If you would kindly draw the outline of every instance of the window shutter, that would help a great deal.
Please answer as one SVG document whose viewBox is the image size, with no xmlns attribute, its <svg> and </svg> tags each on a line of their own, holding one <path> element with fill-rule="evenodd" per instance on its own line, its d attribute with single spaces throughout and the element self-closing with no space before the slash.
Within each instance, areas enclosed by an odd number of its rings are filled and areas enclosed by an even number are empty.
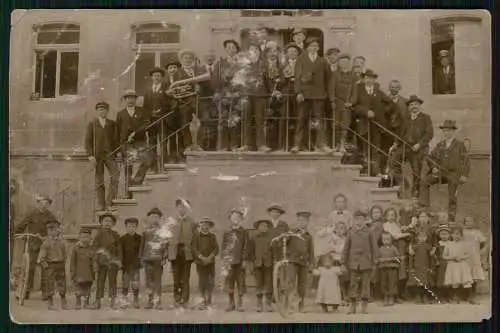
<svg viewBox="0 0 500 333">
<path fill-rule="evenodd" d="M 459 21 L 455 23 L 455 64 L 456 86 L 457 94 L 479 94 L 483 92 L 483 80 L 481 42 L 482 38 L 481 31 L 481 22 L 476 22 Z"/>
</svg>

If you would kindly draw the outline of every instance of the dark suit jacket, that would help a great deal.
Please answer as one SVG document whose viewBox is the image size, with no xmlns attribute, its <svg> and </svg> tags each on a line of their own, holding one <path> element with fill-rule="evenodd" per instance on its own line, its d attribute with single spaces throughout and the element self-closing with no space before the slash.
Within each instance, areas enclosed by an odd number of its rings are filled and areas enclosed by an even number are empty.
<svg viewBox="0 0 500 333">
<path fill-rule="evenodd" d="M 116 122 L 120 145 L 121 144 L 125 143 L 132 132 L 136 132 L 133 141 L 137 141 L 137 142 L 146 140 L 146 128 L 151 120 L 149 115 L 142 107 L 136 107 L 133 119 L 129 114 L 126 108 L 118 112 Z"/>
<path fill-rule="evenodd" d="M 293 262 L 302 266 L 307 266 L 311 265 L 314 261 L 314 251 L 313 238 L 307 231 L 301 235 L 304 240 L 300 239 L 296 237 L 291 237 L 288 241 L 288 259 Z M 299 233 L 299 231 L 297 230 L 294 232 Z"/>
<path fill-rule="evenodd" d="M 391 96 L 387 96 L 392 100 L 392 103 L 388 105 L 387 113 L 389 122 L 388 125 L 391 130 L 397 134 L 401 136 L 405 121 L 408 117 L 409 113 L 407 105 L 407 99 L 401 96 L 399 96 L 396 102 L 393 101 Z"/>
<path fill-rule="evenodd" d="M 443 171 L 443 176 L 451 175 L 451 177 L 458 178 L 462 176 L 468 177 L 470 170 L 470 162 L 467 156 L 467 152 L 464 143 L 456 139 L 454 139 L 448 149 L 444 140 L 438 143 L 429 156 L 429 161 L 430 173 L 434 167 L 436 167 Z"/>
<path fill-rule="evenodd" d="M 305 99 L 317 99 L 322 100 L 327 97 L 326 90 L 326 85 L 328 73 L 328 64 L 322 57 L 318 56 L 313 64 L 311 61 L 307 52 L 304 52 L 298 57 L 295 70 L 296 79 L 295 82 L 295 90 L 297 94 L 301 93 Z"/>
<path fill-rule="evenodd" d="M 248 254 L 249 260 L 253 262 L 255 267 L 273 267 L 273 258 L 271 248 L 271 236 L 269 231 L 263 234 L 258 232 L 253 238 L 249 240 L 248 247 Z"/>
<path fill-rule="evenodd" d="M 232 265 L 241 264 L 243 261 L 247 261 L 249 259 L 248 254 L 248 248 L 249 238 L 248 231 L 241 227 L 241 228 L 228 230 L 223 233 L 221 249 L 221 256 L 223 260 L 227 260 L 229 258 Z"/>
<path fill-rule="evenodd" d="M 357 130 L 359 134 L 363 134 L 367 133 L 368 119 L 367 115 L 370 110 L 374 112 L 376 117 L 372 118 L 382 126 L 387 127 L 387 105 L 392 102 L 383 91 L 381 91 L 378 83 L 374 83 L 373 94 L 369 95 L 363 82 L 354 85 L 351 101 L 355 112 L 359 120 L 357 124 Z M 374 125 L 378 130 L 378 126 Z"/>
<path fill-rule="evenodd" d="M 415 120 L 411 120 L 411 114 L 407 117 L 404 123 L 402 133 L 402 137 L 408 144 L 413 145 L 419 143 L 420 145 L 420 150 L 424 151 L 428 149 L 429 142 L 433 139 L 433 127 L 432 122 L 430 116 L 424 113 L 420 112 Z M 409 147 L 405 147 L 408 149 Z"/>
<path fill-rule="evenodd" d="M 144 95 L 144 102 L 143 107 L 146 112 L 154 118 L 158 118 L 167 113 L 169 104 L 169 96 L 167 95 L 167 91 L 170 84 L 166 82 L 161 83 L 159 92 L 153 92 L 153 88 L 152 86 L 148 89 Z M 158 113 L 157 110 L 161 110 Z"/>
<path fill-rule="evenodd" d="M 328 81 L 328 95 L 330 102 L 335 102 L 337 108 L 343 108 L 346 102 L 350 102 L 353 90 L 355 85 L 355 81 L 350 71 L 344 73 L 338 70 L 333 73 L 330 69 L 330 73 Z"/>
<path fill-rule="evenodd" d="M 435 67 L 433 71 L 434 75 L 433 76 L 433 94 L 453 94 L 456 92 L 455 81 L 455 70 L 453 65 L 449 65 L 449 73 L 446 75 L 442 66 Z"/>
<path fill-rule="evenodd" d="M 234 76 L 236 72 L 236 66 L 232 64 L 224 57 L 217 61 L 214 66 L 214 70 L 211 77 L 211 83 L 216 92 L 221 92 L 225 88 L 231 88 L 231 81 Z"/>
<path fill-rule="evenodd" d="M 88 124 L 86 132 L 85 145 L 86 150 L 89 155 L 96 157 L 104 156 L 114 151 L 118 147 L 119 143 L 119 137 L 116 122 L 109 119 L 106 119 L 105 125 L 104 129 L 97 118 Z M 105 144 L 106 140 L 108 144 L 106 148 Z"/>
<path fill-rule="evenodd" d="M 360 229 L 352 228 L 349 232 L 345 242 L 342 258 L 342 262 L 348 269 L 357 270 L 357 269 L 364 270 L 368 270 L 374 267 L 377 256 L 377 243 L 369 226 L 365 226 Z"/>
</svg>

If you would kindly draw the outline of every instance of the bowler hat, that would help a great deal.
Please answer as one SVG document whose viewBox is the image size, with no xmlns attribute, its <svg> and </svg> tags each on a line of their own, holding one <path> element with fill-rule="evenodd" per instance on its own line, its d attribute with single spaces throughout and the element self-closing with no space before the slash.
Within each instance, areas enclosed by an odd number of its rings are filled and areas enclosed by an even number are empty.
<svg viewBox="0 0 500 333">
<path fill-rule="evenodd" d="M 292 37 L 296 35 L 301 33 L 304 34 L 305 37 L 306 33 L 304 29 L 300 28 L 294 28 L 294 30 L 293 30 L 291 35 Z"/>
<path fill-rule="evenodd" d="M 126 97 L 132 96 L 136 97 L 138 96 L 135 90 L 133 89 L 126 89 L 123 94 L 124 99 Z"/>
<path fill-rule="evenodd" d="M 104 108 L 109 110 L 109 106 L 110 107 L 108 103 L 103 101 L 96 103 L 95 108 L 96 110 L 100 108 Z"/>
<path fill-rule="evenodd" d="M 350 61 L 351 57 L 350 55 L 346 53 L 343 53 L 339 55 L 337 59 L 339 60 L 342 59 L 349 59 Z"/>
<path fill-rule="evenodd" d="M 163 76 L 165 76 L 165 70 L 163 68 L 157 67 L 155 67 L 149 71 L 149 76 L 151 76 L 155 73 L 159 73 Z"/>
<path fill-rule="evenodd" d="M 137 218 L 133 217 L 128 217 L 130 218 L 126 218 L 124 222 L 125 225 L 129 224 L 133 224 L 137 225 L 139 224 L 139 220 Z"/>
<path fill-rule="evenodd" d="M 364 210 L 359 209 L 355 211 L 354 210 L 353 217 L 360 217 L 358 216 L 365 217 L 366 219 L 367 215 L 366 212 L 362 211 Z"/>
<path fill-rule="evenodd" d="M 303 216 L 301 217 L 309 218 L 311 216 L 311 212 L 307 211 L 303 210 L 305 211 L 298 211 L 296 214 L 297 217 Z"/>
<path fill-rule="evenodd" d="M 180 205 L 182 205 L 186 207 L 186 208 L 190 208 L 191 206 L 190 202 L 189 201 L 189 200 L 188 200 L 180 197 L 176 199 L 175 204 L 176 207 Z"/>
<path fill-rule="evenodd" d="M 305 47 L 308 47 L 311 43 L 315 42 L 319 43 L 319 38 L 315 37 L 310 37 L 308 38 L 307 38 L 304 44 L 305 44 Z"/>
<path fill-rule="evenodd" d="M 39 195 L 36 200 L 38 202 L 42 201 L 43 200 L 47 201 L 50 205 L 52 203 L 52 199 L 49 196 L 45 195 Z"/>
<path fill-rule="evenodd" d="M 447 50 L 441 50 L 440 52 L 439 50 L 439 54 L 438 52 L 440 58 L 444 57 L 448 57 L 449 55 L 449 51 Z"/>
<path fill-rule="evenodd" d="M 302 51 L 300 47 L 296 44 L 294 43 L 290 43 L 285 46 L 285 51 L 286 51 L 291 48 L 295 48 L 299 53 Z"/>
<path fill-rule="evenodd" d="M 55 220 L 51 220 L 47 222 L 45 223 L 47 224 L 45 224 L 47 228 L 52 228 L 59 227 L 61 223 L 59 221 Z"/>
<path fill-rule="evenodd" d="M 106 212 L 102 213 L 99 217 L 99 223 L 103 223 L 101 222 L 105 219 L 103 218 L 110 217 L 113 221 L 113 223 L 116 223 L 117 219 L 115 215 L 113 213 L 109 212 Z"/>
<path fill-rule="evenodd" d="M 284 208 L 279 204 L 273 203 L 275 204 L 271 204 L 267 209 L 268 213 L 269 212 L 273 210 L 276 210 L 280 212 L 281 214 L 285 214 L 286 212 Z"/>
<path fill-rule="evenodd" d="M 330 48 L 326 51 L 326 55 L 328 56 L 332 54 L 336 54 L 340 53 L 340 49 L 336 47 L 332 47 L 334 48 Z"/>
<path fill-rule="evenodd" d="M 215 223 L 213 219 L 209 217 L 205 217 L 203 218 L 199 221 L 199 223 L 200 225 L 205 223 L 210 225 L 211 228 L 215 226 Z"/>
<path fill-rule="evenodd" d="M 441 126 L 438 127 L 441 129 L 452 129 L 457 130 L 456 121 L 447 119 L 448 120 L 445 120 Z"/>
<path fill-rule="evenodd" d="M 180 59 L 186 54 L 190 54 L 194 57 L 196 56 L 194 51 L 193 51 L 189 49 L 183 49 L 178 52 L 178 58 Z"/>
<path fill-rule="evenodd" d="M 408 100 L 406 104 L 409 105 L 411 103 L 416 101 L 417 102 L 421 104 L 422 104 L 425 102 L 417 96 L 415 95 L 411 95 Z"/>
<path fill-rule="evenodd" d="M 226 44 L 233 44 L 235 45 L 237 50 L 238 50 L 239 53 L 240 49 L 240 46 L 238 42 L 236 40 L 232 39 L 227 39 L 229 40 L 224 40 L 223 44 L 224 48 L 228 45 Z"/>
<path fill-rule="evenodd" d="M 155 214 L 159 216 L 160 217 L 164 216 L 163 215 L 162 211 L 157 207 L 153 207 L 147 214 L 148 217 L 153 214 Z"/>
<path fill-rule="evenodd" d="M 272 226 L 272 222 L 268 219 L 260 219 L 256 221 L 255 220 L 254 225 L 253 223 L 255 229 L 257 229 L 260 225 L 261 224 L 263 223 L 267 224 L 270 229 Z"/>
<path fill-rule="evenodd" d="M 360 75 L 364 76 L 363 77 L 367 76 L 370 77 L 377 78 L 378 76 L 374 71 L 370 69 L 366 69 L 366 71 Z"/>
<path fill-rule="evenodd" d="M 171 66 L 181 67 L 181 63 L 180 65 L 179 61 L 175 60 L 176 61 L 171 61 L 166 64 L 165 69 L 169 69 L 167 68 Z"/>
</svg>

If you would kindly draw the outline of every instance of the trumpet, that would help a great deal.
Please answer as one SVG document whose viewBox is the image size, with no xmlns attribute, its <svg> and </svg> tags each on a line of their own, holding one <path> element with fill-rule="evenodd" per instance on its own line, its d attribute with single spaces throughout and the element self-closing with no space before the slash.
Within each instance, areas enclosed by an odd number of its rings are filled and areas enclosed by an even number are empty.
<svg viewBox="0 0 500 333">
<path fill-rule="evenodd" d="M 194 84 L 210 80 L 210 73 L 207 72 L 203 74 L 186 79 L 173 82 L 169 88 L 169 94 L 177 99 L 181 99 L 189 97 L 194 96 L 197 92 L 193 85 Z"/>
</svg>

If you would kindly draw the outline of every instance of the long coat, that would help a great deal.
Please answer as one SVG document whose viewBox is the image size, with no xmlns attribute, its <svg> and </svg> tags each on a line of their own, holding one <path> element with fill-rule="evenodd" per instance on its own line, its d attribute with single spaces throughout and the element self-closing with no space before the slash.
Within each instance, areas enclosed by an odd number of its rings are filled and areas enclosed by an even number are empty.
<svg viewBox="0 0 500 333">
<path fill-rule="evenodd" d="M 104 129 L 101 125 L 99 120 L 96 119 L 88 124 L 86 132 L 85 145 L 86 150 L 89 155 L 96 157 L 102 156 L 108 154 L 112 152 L 118 147 L 119 143 L 119 134 L 117 128 L 116 122 L 110 119 L 106 119 Z"/>
<path fill-rule="evenodd" d="M 354 89 L 351 98 L 351 102 L 354 108 L 353 110 L 358 118 L 357 127 L 358 133 L 362 135 L 366 134 L 368 129 L 368 111 L 372 110 L 375 114 L 373 119 L 386 128 L 388 123 L 387 114 L 387 104 L 391 104 L 391 101 L 385 93 L 381 90 L 378 83 L 374 84 L 372 95 L 369 95 L 367 91 L 364 83 L 359 83 L 354 85 Z"/>
<path fill-rule="evenodd" d="M 166 82 L 162 82 L 160 85 L 160 88 L 158 92 L 153 91 L 153 87 L 152 86 L 148 89 L 144 95 L 144 100 L 143 107 L 146 112 L 153 118 L 158 118 L 165 114 L 169 112 L 169 97 L 167 94 L 168 88 L 170 84 Z"/>
<path fill-rule="evenodd" d="M 298 57 L 295 69 L 295 74 L 296 78 L 295 83 L 295 92 L 303 95 L 304 99 L 316 99 L 323 100 L 327 97 L 326 88 L 328 73 L 328 65 L 325 59 L 318 55 L 313 63 L 306 51 Z"/>
<path fill-rule="evenodd" d="M 138 142 L 142 141 L 146 141 L 147 127 L 151 120 L 149 114 L 142 108 L 136 106 L 134 115 L 135 116 L 131 117 L 126 108 L 118 112 L 116 121 L 117 129 L 119 136 L 119 140 L 120 144 L 127 142 L 129 136 L 132 132 L 136 132 L 133 140 Z"/>
<path fill-rule="evenodd" d="M 408 144 L 413 145 L 418 143 L 420 146 L 420 151 L 425 152 L 429 148 L 429 143 L 432 139 L 434 134 L 433 129 L 432 121 L 429 115 L 424 113 L 420 112 L 415 120 L 411 120 L 411 115 L 408 116 L 404 123 L 402 131 L 402 137 Z M 409 149 L 411 147 L 406 147 Z"/>
<path fill-rule="evenodd" d="M 467 156 L 467 151 L 463 142 L 462 142 L 454 138 L 449 147 L 446 147 L 446 143 L 444 140 L 438 143 L 429 156 L 430 171 L 431 173 L 433 166 L 444 172 L 444 175 L 449 175 L 456 178 L 463 176 L 468 177 L 470 170 L 470 162 Z"/>
<path fill-rule="evenodd" d="M 375 265 L 375 261 L 378 252 L 377 243 L 371 230 L 367 225 L 359 229 L 355 227 L 350 230 L 346 239 L 342 258 L 342 262 L 349 270 L 370 270 Z"/>
<path fill-rule="evenodd" d="M 46 226 L 47 222 L 57 220 L 53 213 L 48 210 L 41 210 L 37 208 L 31 211 L 15 228 L 15 233 L 21 233 L 26 232 L 32 234 L 38 234 L 42 236 L 46 236 L 47 234 Z M 31 237 L 30 236 L 28 245 L 30 249 L 35 250 L 39 250 L 43 241 L 37 238 Z"/>
<path fill-rule="evenodd" d="M 343 110 L 344 104 L 351 101 L 351 97 L 354 89 L 355 83 L 354 77 L 350 71 L 346 72 L 345 73 L 339 70 L 333 71 L 332 73 L 330 69 L 330 73 L 328 81 L 328 95 L 330 102 L 334 102 L 337 110 Z"/>
</svg>

